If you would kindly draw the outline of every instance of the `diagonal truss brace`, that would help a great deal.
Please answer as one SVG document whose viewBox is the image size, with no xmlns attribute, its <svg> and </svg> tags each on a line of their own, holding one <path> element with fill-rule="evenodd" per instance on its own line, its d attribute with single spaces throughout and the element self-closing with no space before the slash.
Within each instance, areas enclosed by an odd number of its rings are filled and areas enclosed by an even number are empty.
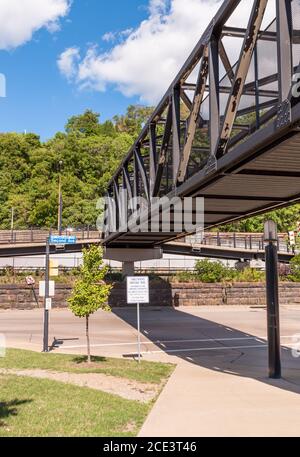
<svg viewBox="0 0 300 457">
<path fill-rule="evenodd" d="M 162 141 L 158 164 L 157 163 L 156 177 L 153 189 L 153 197 L 158 195 L 162 179 L 165 166 L 167 162 L 168 152 L 172 128 L 173 114 L 173 108 L 172 97 L 170 97 L 168 108 L 167 116 L 165 124 L 164 133 Z"/>
<path fill-rule="evenodd" d="M 246 79 L 250 66 L 253 54 L 259 34 L 260 29 L 268 1 L 269 0 L 255 0 L 252 11 L 243 45 L 230 97 L 229 98 L 224 121 L 218 143 L 214 152 L 216 158 L 223 156 L 226 152 L 233 128 L 234 123 L 243 91 Z"/>
<path fill-rule="evenodd" d="M 205 93 L 206 85 L 208 77 L 209 69 L 209 50 L 208 46 L 205 46 L 201 63 L 197 82 L 192 106 L 191 113 L 188 123 L 186 142 L 185 143 L 181 160 L 179 165 L 177 179 L 178 183 L 182 183 L 185 179 L 192 146 L 194 140 L 201 107 L 203 99 Z"/>
<path fill-rule="evenodd" d="M 150 189 L 149 182 L 146 171 L 143 159 L 139 150 L 140 149 L 136 149 L 135 151 L 135 155 L 136 163 L 138 167 L 139 171 L 142 181 L 147 200 L 150 201 Z"/>
</svg>

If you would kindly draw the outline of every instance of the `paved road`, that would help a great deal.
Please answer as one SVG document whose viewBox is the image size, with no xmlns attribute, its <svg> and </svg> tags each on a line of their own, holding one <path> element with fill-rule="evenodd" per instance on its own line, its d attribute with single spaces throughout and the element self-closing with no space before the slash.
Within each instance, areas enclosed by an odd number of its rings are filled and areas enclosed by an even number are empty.
<svg viewBox="0 0 300 457">
<path fill-rule="evenodd" d="M 260 308 L 233 307 L 169 309 L 153 308 L 142 309 L 142 345 L 143 357 L 147 360 L 159 360 L 177 363 L 177 368 L 149 416 L 141 432 L 141 436 L 254 436 L 300 435 L 300 359 L 293 358 L 291 354 L 292 337 L 300 332 L 300 307 L 282 307 L 281 314 L 281 325 L 284 380 L 270 382 L 267 376 L 266 311 Z M 136 352 L 136 313 L 134 308 L 115 310 L 111 313 L 98 312 L 91 320 L 91 336 L 93 353 L 97 355 L 118 356 L 134 356 Z M 29 311 L 0 311 L 0 332 L 5 334 L 9 346 L 40 350 L 42 342 L 42 327 L 43 314 L 41 310 Z M 54 352 L 85 353 L 84 321 L 75 318 L 67 310 L 53 310 L 50 316 L 50 342 L 56 341 Z"/>
</svg>

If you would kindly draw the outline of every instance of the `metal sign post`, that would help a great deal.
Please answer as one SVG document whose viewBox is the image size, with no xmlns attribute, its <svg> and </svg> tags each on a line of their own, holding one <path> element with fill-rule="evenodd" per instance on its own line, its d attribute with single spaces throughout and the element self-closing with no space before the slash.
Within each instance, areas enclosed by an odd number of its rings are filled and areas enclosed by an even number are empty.
<svg viewBox="0 0 300 457">
<path fill-rule="evenodd" d="M 44 324 L 43 347 L 43 352 L 49 352 L 49 312 L 52 306 L 51 296 L 54 296 L 54 282 L 50 283 L 50 245 L 62 246 L 66 245 L 76 244 L 77 240 L 76 236 L 51 236 L 47 237 L 46 246 L 46 261 L 45 284 L 45 288 L 44 299 Z M 40 285 L 42 291 L 43 285 Z"/>
<path fill-rule="evenodd" d="M 137 304 L 137 321 L 138 343 L 138 362 L 141 363 L 141 342 L 140 309 L 140 304 L 149 304 L 150 300 L 149 295 L 149 277 L 141 277 L 138 276 L 134 277 L 127 277 L 127 304 Z"/>
<path fill-rule="evenodd" d="M 141 337 L 140 320 L 140 305 L 138 302 L 137 307 L 137 321 L 138 339 L 138 363 L 142 362 L 141 361 Z"/>
<path fill-rule="evenodd" d="M 43 352 L 49 352 L 49 311 L 48 307 L 49 297 L 49 291 L 50 269 L 50 241 L 48 236 L 46 244 L 46 262 L 45 283 L 45 290 L 44 311 L 44 326 L 43 347 Z"/>
</svg>

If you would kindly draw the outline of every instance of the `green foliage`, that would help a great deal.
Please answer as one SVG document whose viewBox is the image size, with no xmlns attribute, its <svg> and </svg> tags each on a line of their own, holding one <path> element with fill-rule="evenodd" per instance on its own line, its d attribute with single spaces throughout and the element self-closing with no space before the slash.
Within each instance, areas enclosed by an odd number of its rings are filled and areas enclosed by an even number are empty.
<svg viewBox="0 0 300 457">
<path fill-rule="evenodd" d="M 291 273 L 292 274 L 288 275 L 287 279 L 294 282 L 300 282 L 300 254 L 298 254 L 292 259 L 290 265 L 291 269 Z"/>
<path fill-rule="evenodd" d="M 83 226 L 96 224 L 98 213 L 96 206 L 97 200 L 106 193 L 108 182 L 118 165 L 133 143 L 134 137 L 126 132 L 119 132 L 112 122 L 99 123 L 99 114 L 87 110 L 83 115 L 71 117 L 66 126 L 66 133 L 57 133 L 54 138 L 43 144 L 36 135 L 11 133 L 5 134 L 0 134 L 0 176 L 2 185 L 0 191 L 0 229 L 10 229 L 11 208 L 14 208 L 15 220 L 15 227 L 19 229 L 27 228 L 32 226 L 49 228 L 57 226 L 58 202 L 58 192 L 59 162 L 62 161 L 63 222 L 64 226 Z"/>
<path fill-rule="evenodd" d="M 71 117 L 66 124 L 65 129 L 68 134 L 73 133 L 78 134 L 82 134 L 86 136 L 105 135 L 115 137 L 116 133 L 112 122 L 108 121 L 103 124 L 99 123 L 100 114 L 96 113 L 91 110 L 86 110 L 83 115 L 75 116 Z"/>
<path fill-rule="evenodd" d="M 279 232 L 283 233 L 297 229 L 297 224 L 300 220 L 300 204 L 295 205 L 290 207 L 275 211 L 267 213 L 261 216 L 253 217 L 237 223 L 231 224 L 225 226 L 220 228 L 221 231 L 240 232 L 244 232 L 249 233 L 253 232 L 258 233 L 262 233 L 264 229 L 264 223 L 270 219 L 274 220 L 277 224 Z"/>
<path fill-rule="evenodd" d="M 70 310 L 72 311 L 74 315 L 81 318 L 88 317 L 100 309 L 107 311 L 111 311 L 107 302 L 110 294 L 111 286 L 106 284 L 104 281 L 105 276 L 107 272 L 107 267 L 103 265 L 102 250 L 99 246 L 93 246 L 83 251 L 83 265 L 80 270 L 80 274 L 79 278 L 75 283 L 72 294 L 68 301 Z"/>
<path fill-rule="evenodd" d="M 196 263 L 196 273 L 201 282 L 208 283 L 214 283 L 221 282 L 224 280 L 233 278 L 233 270 L 227 267 L 222 263 L 218 261 L 214 262 L 209 260 L 201 260 Z"/>
<path fill-rule="evenodd" d="M 171 282 L 185 283 L 194 282 L 200 282 L 199 278 L 198 277 L 194 272 L 185 271 L 183 272 L 178 272 L 173 278 L 172 276 Z"/>
<path fill-rule="evenodd" d="M 115 125 L 118 132 L 125 132 L 136 137 L 138 136 L 143 126 L 148 120 L 152 114 L 155 108 L 150 107 L 138 106 L 130 105 L 127 109 L 126 115 L 116 116 L 114 118 Z"/>
<path fill-rule="evenodd" d="M 265 278 L 265 273 L 252 268 L 246 268 L 241 271 L 227 267 L 223 263 L 216 261 L 216 262 L 208 260 L 202 260 L 197 262 L 195 272 L 184 272 L 177 274 L 175 279 L 180 282 L 191 282 L 214 283 L 218 283 L 227 282 L 231 283 L 246 282 L 262 282 Z"/>
<path fill-rule="evenodd" d="M 238 283 L 250 283 L 261 282 L 265 281 L 265 272 L 263 271 L 258 270 L 254 268 L 245 268 L 244 270 L 240 271 L 238 271 L 234 270 L 233 281 L 233 282 Z"/>
</svg>

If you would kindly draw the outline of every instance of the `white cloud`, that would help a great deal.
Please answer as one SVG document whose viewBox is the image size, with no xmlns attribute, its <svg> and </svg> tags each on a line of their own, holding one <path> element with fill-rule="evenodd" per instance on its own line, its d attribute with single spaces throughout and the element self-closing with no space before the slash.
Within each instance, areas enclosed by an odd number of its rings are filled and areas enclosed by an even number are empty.
<svg viewBox="0 0 300 457">
<path fill-rule="evenodd" d="M 164 14 L 166 13 L 168 8 L 170 5 L 170 0 L 150 0 L 149 9 L 150 15 L 153 16 L 157 15 L 158 14 Z"/>
<path fill-rule="evenodd" d="M 51 32 L 56 31 L 59 27 L 59 19 L 68 13 L 70 5 L 70 0 L 0 0 L 0 49 L 4 50 L 14 48 L 23 44 L 30 40 L 34 32 L 45 27 Z"/>
<path fill-rule="evenodd" d="M 79 61 L 80 57 L 80 50 L 77 48 L 68 48 L 66 51 L 61 54 L 58 60 L 58 66 L 62 74 L 64 74 L 67 79 L 70 79 L 76 75 L 77 68 L 76 66 L 76 62 Z"/>
<path fill-rule="evenodd" d="M 158 101 L 174 78 L 210 21 L 224 0 L 149 0 L 149 17 L 141 23 L 137 29 L 130 31 L 128 36 L 124 36 L 122 41 L 111 48 L 109 52 L 101 53 L 96 46 L 91 46 L 79 63 L 75 54 L 72 66 L 78 68 L 73 80 L 81 87 L 89 87 L 103 92 L 109 84 L 113 84 L 121 92 L 126 96 L 139 96 L 142 102 L 153 103 Z M 249 16 L 249 0 L 242 0 L 239 10 L 233 18 L 234 25 L 244 27 Z M 241 43 L 236 39 L 236 44 L 229 46 L 229 54 L 233 57 L 236 53 L 236 49 Z M 107 38 L 111 35 L 107 34 Z"/>
<path fill-rule="evenodd" d="M 106 33 L 102 36 L 102 40 L 106 42 L 111 42 L 121 41 L 127 38 L 133 31 L 132 27 L 118 32 L 113 32 L 111 31 Z"/>
<path fill-rule="evenodd" d="M 102 40 L 108 42 L 114 41 L 116 37 L 116 34 L 113 32 L 109 32 L 105 33 L 102 37 Z"/>
</svg>

